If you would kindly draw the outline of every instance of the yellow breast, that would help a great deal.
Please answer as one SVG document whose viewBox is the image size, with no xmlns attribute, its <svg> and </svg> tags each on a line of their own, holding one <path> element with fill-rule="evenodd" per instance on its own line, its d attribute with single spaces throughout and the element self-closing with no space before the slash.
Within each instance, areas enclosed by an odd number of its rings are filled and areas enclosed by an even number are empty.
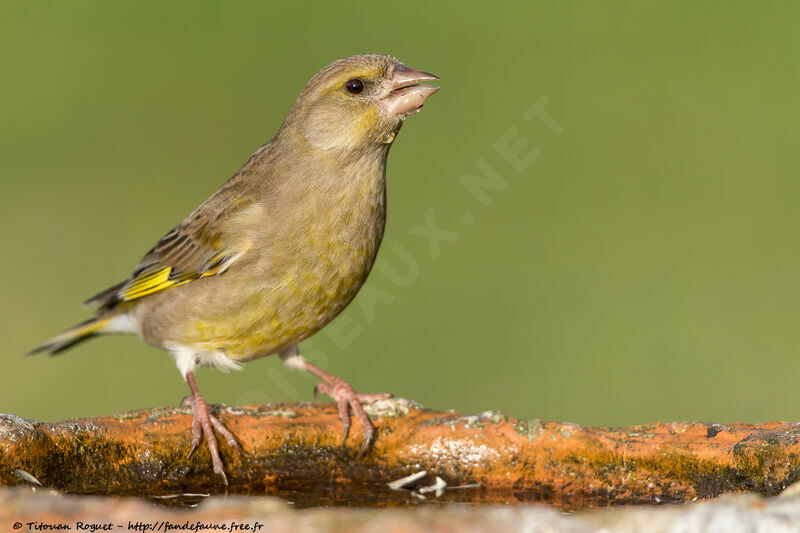
<svg viewBox="0 0 800 533">
<path fill-rule="evenodd" d="M 249 283 L 239 285 L 232 305 L 227 305 L 224 316 L 198 319 L 186 323 L 185 334 L 192 344 L 210 350 L 221 350 L 234 360 L 242 361 L 267 355 L 310 336 L 329 322 L 349 304 L 365 281 L 375 259 L 383 234 L 385 219 L 384 183 L 382 167 L 378 179 L 364 179 L 336 193 L 336 198 L 322 196 L 299 213 L 295 213 L 284 222 L 291 227 L 281 237 L 286 241 L 267 248 L 261 265 L 256 264 L 249 275 L 255 278 Z"/>
</svg>

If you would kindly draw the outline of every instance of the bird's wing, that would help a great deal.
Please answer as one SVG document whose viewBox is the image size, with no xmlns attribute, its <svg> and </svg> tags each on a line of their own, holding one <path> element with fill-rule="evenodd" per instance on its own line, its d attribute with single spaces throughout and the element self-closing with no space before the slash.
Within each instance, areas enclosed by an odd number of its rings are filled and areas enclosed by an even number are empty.
<svg viewBox="0 0 800 533">
<path fill-rule="evenodd" d="M 245 200 L 235 187 L 223 187 L 160 240 L 141 260 L 129 278 L 89 298 L 83 305 L 98 305 L 104 308 L 110 308 L 121 302 L 130 301 L 202 278 L 222 274 L 247 251 L 251 244 L 246 231 L 247 221 L 260 213 L 261 206 Z"/>
</svg>

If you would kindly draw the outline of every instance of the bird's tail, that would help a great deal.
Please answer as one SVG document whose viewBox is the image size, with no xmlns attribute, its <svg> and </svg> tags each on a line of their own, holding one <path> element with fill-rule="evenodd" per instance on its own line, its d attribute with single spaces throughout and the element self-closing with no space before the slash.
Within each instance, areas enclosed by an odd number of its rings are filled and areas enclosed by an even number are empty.
<svg viewBox="0 0 800 533">
<path fill-rule="evenodd" d="M 113 316 L 101 315 L 89 319 L 54 337 L 30 351 L 27 355 L 44 352 L 54 355 L 63 351 L 78 343 L 91 338 L 99 334 L 104 327 L 115 317 Z"/>
</svg>

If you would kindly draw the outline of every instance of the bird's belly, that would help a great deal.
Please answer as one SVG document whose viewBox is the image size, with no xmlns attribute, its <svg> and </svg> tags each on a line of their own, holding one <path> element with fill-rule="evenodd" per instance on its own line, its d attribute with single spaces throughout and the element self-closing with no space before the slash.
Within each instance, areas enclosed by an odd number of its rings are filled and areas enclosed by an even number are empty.
<svg viewBox="0 0 800 533">
<path fill-rule="evenodd" d="M 187 321 L 184 331 L 187 343 L 200 349 L 220 351 L 235 361 L 244 361 L 267 355 L 305 339 L 323 327 L 342 311 L 354 297 L 365 281 L 374 260 L 378 243 L 372 238 L 368 245 L 359 245 L 352 242 L 337 242 L 288 258 L 274 257 L 270 274 L 265 276 L 263 282 L 250 287 L 231 287 L 227 297 L 209 303 L 210 314 Z M 277 265 L 282 265 L 281 269 L 273 269 Z"/>
<path fill-rule="evenodd" d="M 263 231 L 252 233 L 253 247 L 226 272 L 157 293 L 142 308 L 144 339 L 163 348 L 165 339 L 198 350 L 222 352 L 234 361 L 244 361 L 271 354 L 311 336 L 338 315 L 350 302 L 364 283 L 373 264 L 383 235 L 385 216 L 385 195 L 382 160 L 352 170 L 348 188 L 314 192 L 311 205 L 307 197 L 299 197 L 295 203 L 305 208 L 282 212 L 282 218 L 266 222 Z"/>
</svg>

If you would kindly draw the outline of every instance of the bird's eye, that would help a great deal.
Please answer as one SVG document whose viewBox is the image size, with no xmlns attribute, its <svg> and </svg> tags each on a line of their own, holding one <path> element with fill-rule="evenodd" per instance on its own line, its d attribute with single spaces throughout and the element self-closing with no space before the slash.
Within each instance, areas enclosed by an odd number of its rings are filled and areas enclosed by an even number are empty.
<svg viewBox="0 0 800 533">
<path fill-rule="evenodd" d="M 363 91 L 364 87 L 364 83 L 361 79 L 355 78 L 347 81 L 345 85 L 347 92 L 354 94 L 359 94 Z"/>
</svg>

